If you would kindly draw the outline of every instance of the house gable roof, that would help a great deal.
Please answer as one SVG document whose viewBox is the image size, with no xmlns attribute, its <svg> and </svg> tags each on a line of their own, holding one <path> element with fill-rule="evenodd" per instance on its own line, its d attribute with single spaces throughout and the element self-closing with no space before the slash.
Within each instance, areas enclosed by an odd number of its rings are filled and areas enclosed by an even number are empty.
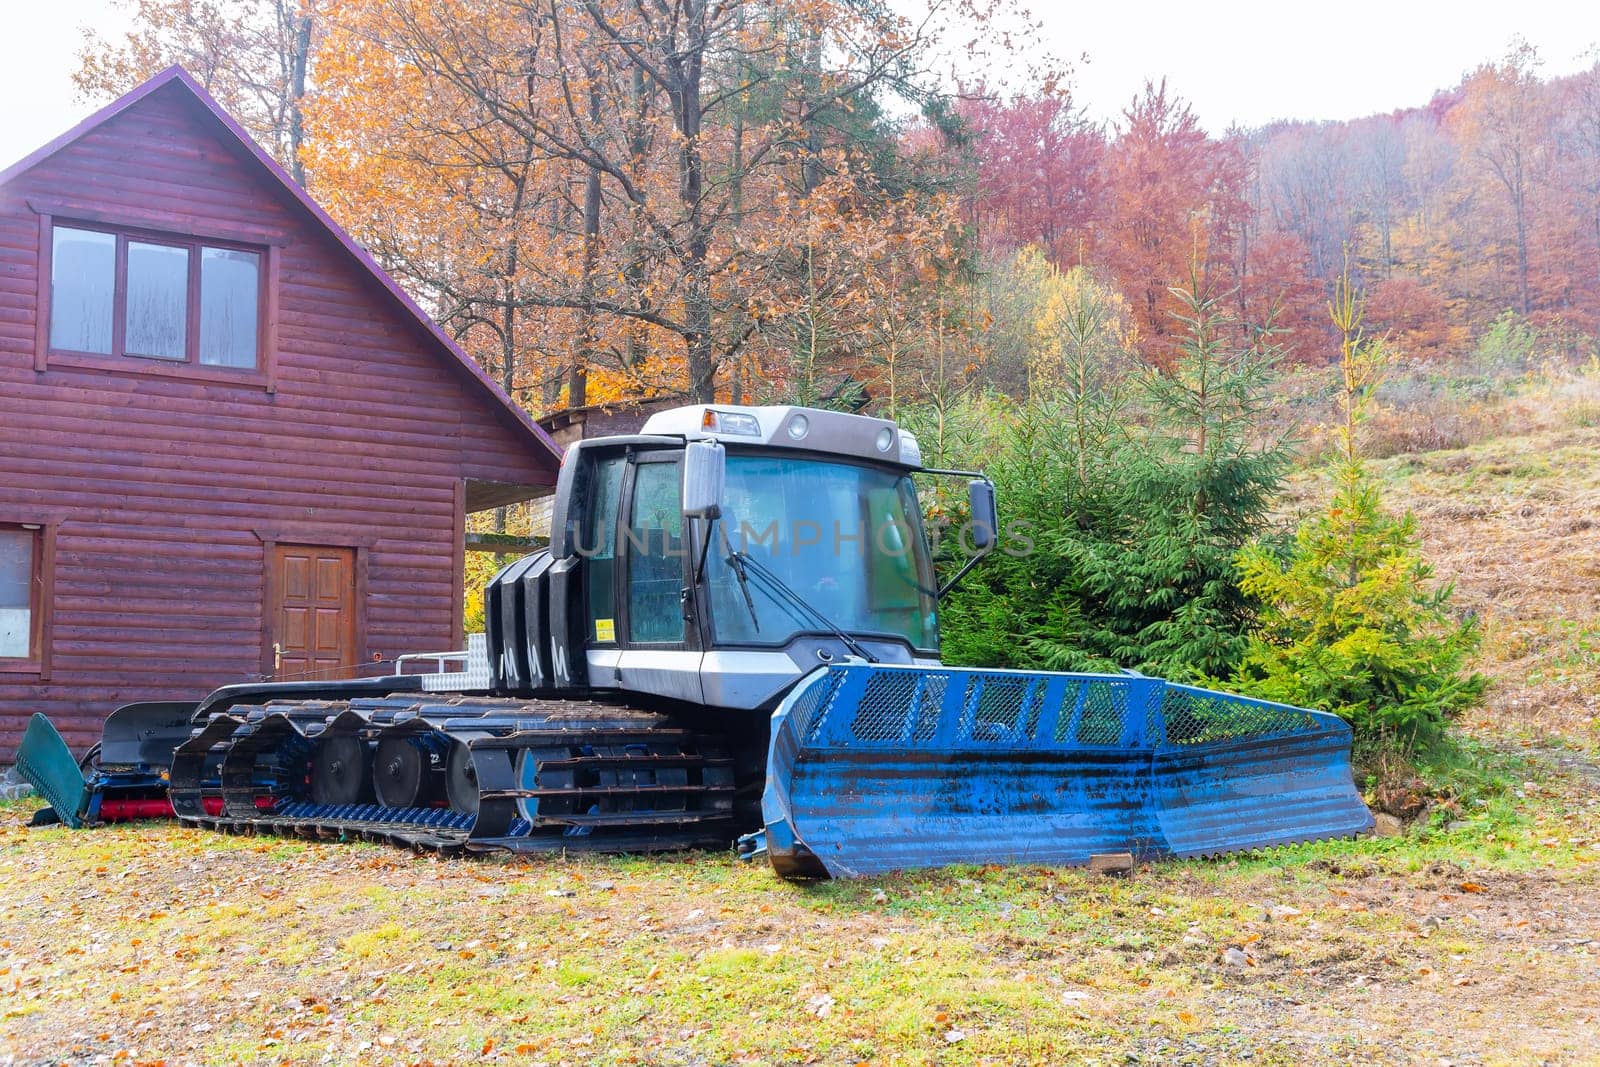
<svg viewBox="0 0 1600 1067">
<path fill-rule="evenodd" d="M 326 211 L 296 182 L 190 74 L 175 64 L 94 113 L 64 133 L 0 171 L 0 188 L 91 132 L 169 85 L 181 86 L 213 121 L 225 142 L 254 164 L 272 186 L 348 254 L 360 272 L 369 276 L 408 319 L 436 344 L 447 361 L 528 441 L 530 447 L 547 455 L 558 465 L 563 451 L 547 432 L 496 383 Z"/>
</svg>

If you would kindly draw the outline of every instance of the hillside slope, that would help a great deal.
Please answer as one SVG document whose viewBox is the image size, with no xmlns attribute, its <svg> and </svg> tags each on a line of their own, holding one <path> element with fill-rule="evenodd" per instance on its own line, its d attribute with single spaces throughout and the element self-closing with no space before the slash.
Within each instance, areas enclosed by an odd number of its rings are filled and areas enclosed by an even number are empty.
<svg viewBox="0 0 1600 1067">
<path fill-rule="evenodd" d="M 1501 437 L 1467 447 L 1392 457 L 1372 465 L 1384 484 L 1385 503 L 1394 510 L 1411 510 L 1417 517 L 1425 551 L 1440 579 L 1455 583 L 1455 608 L 1478 615 L 1485 635 L 1477 667 L 1494 680 L 1484 708 L 1464 725 L 1473 730 L 1512 734 L 1523 739 L 1551 738 L 1592 751 L 1600 748 L 1600 427 L 1569 427 L 1520 436 Z M 1321 475 L 1307 475 L 1296 483 L 1293 504 L 1309 508 L 1325 497 Z"/>
</svg>

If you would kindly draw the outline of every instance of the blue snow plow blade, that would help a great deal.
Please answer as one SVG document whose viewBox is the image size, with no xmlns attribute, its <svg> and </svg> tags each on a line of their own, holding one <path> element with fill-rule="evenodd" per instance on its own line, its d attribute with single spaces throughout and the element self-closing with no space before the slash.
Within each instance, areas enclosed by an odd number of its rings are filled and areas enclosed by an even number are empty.
<svg viewBox="0 0 1600 1067">
<path fill-rule="evenodd" d="M 1130 852 L 1141 858 L 1201 856 L 1363 833 L 1374 824 L 1352 781 L 1349 727 L 1336 716 L 1132 675 L 1099 675 L 847 664 L 822 668 L 800 683 L 775 712 L 763 809 L 766 852 L 777 872 L 790 877 L 851 877 L 962 863 L 1086 864 L 1096 854 Z"/>
</svg>

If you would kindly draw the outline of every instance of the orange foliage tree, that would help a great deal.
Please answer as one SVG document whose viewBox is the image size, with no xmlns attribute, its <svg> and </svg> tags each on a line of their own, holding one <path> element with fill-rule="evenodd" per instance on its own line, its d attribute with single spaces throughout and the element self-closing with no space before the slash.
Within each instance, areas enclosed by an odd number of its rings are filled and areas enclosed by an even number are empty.
<svg viewBox="0 0 1600 1067">
<path fill-rule="evenodd" d="M 461 304 L 466 329 L 504 334 L 502 323 L 533 315 L 543 344 L 566 354 L 539 353 L 546 404 L 564 382 L 568 403 L 584 403 L 591 372 L 603 393 L 679 392 L 700 399 L 749 392 L 752 383 L 807 381 L 824 337 L 843 338 L 843 325 L 798 329 L 796 315 L 837 319 L 875 288 L 872 268 L 914 242 L 949 243 L 943 200 L 902 170 L 877 102 L 891 92 L 918 101 L 931 95 L 915 64 L 931 42 L 929 24 L 844 0 L 722 3 L 683 0 L 647 7 L 600 1 L 563 6 L 550 0 L 467 0 L 444 15 L 428 0 L 329 0 L 312 119 L 316 190 L 343 222 L 398 262 L 423 261 L 415 284 Z M 441 226 L 411 216 L 406 200 L 444 218 Z"/>
<path fill-rule="evenodd" d="M 1535 73 L 1539 61 L 1535 49 L 1519 41 L 1500 64 L 1484 64 L 1464 81 L 1461 102 L 1448 115 L 1452 130 L 1467 147 L 1473 166 L 1470 170 L 1498 196 L 1484 199 L 1491 204 L 1502 204 L 1509 214 L 1509 239 L 1514 260 L 1514 290 L 1519 311 L 1526 316 L 1532 309 L 1529 263 L 1530 203 L 1533 188 L 1542 180 L 1549 158 L 1551 117 L 1544 87 Z M 1491 228 L 1487 248 L 1493 259 L 1505 242 Z"/>
<path fill-rule="evenodd" d="M 1413 278 L 1395 277 L 1375 284 L 1365 295 L 1365 320 L 1401 356 L 1431 361 L 1446 356 L 1464 340 L 1448 326 L 1443 299 L 1437 292 Z"/>
<path fill-rule="evenodd" d="M 121 95 L 170 65 L 181 65 L 210 92 L 304 185 L 306 178 L 299 155 L 304 139 L 303 109 L 316 25 L 316 0 L 117 0 L 119 6 L 130 9 L 132 28 L 121 40 L 108 39 L 91 30 L 87 31 L 73 82 L 80 96 L 90 99 Z"/>
<path fill-rule="evenodd" d="M 1274 231 L 1255 239 L 1238 280 L 1239 322 L 1259 330 L 1270 326 L 1276 333 L 1286 358 L 1295 362 L 1314 363 L 1324 362 L 1332 348 L 1326 325 L 1326 297 L 1324 288 L 1313 272 L 1310 255 L 1294 234 Z"/>
</svg>

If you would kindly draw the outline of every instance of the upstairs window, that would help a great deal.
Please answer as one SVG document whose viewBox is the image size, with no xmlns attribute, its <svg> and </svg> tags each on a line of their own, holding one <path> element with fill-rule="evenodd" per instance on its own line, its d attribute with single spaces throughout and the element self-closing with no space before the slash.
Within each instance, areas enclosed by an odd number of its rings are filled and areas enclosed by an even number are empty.
<svg viewBox="0 0 1600 1067">
<path fill-rule="evenodd" d="M 51 245 L 50 347 L 52 351 L 249 370 L 258 368 L 263 255 L 261 249 L 105 228 L 55 224 Z"/>
<path fill-rule="evenodd" d="M 57 226 L 53 236 L 50 345 L 52 349 L 102 354 L 111 354 L 117 239 L 113 234 Z"/>
</svg>

